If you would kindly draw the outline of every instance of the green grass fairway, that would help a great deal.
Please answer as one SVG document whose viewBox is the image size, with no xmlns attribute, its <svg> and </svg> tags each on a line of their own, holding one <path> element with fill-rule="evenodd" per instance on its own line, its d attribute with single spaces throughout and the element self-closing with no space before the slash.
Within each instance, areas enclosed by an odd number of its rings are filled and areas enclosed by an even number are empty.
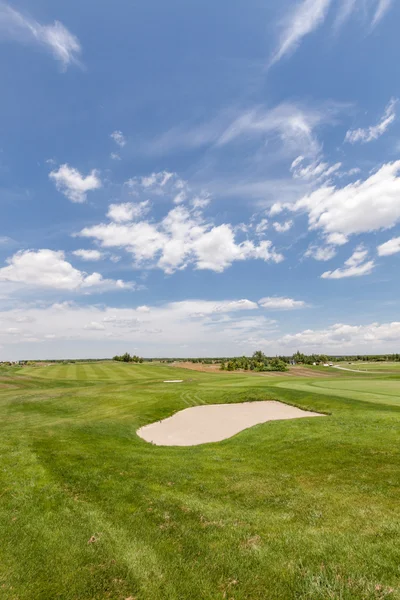
<svg viewBox="0 0 400 600">
<path fill-rule="evenodd" d="M 246 374 L 204 373 L 160 365 L 129 365 L 104 362 L 0 369 L 0 600 L 363 600 L 400 599 L 400 375 L 361 374 L 335 370 L 331 377 L 255 376 Z M 329 417 L 265 423 L 220 443 L 187 448 L 151 446 L 139 438 L 135 431 L 141 426 L 197 404 L 279 399 L 306 409 L 329 413 Z M 164 379 L 184 379 L 182 384 L 164 384 Z"/>
<path fill-rule="evenodd" d="M 349 362 L 338 363 L 341 367 L 362 372 L 389 372 L 400 373 L 400 362 L 386 362 L 355 362 L 350 364 Z"/>
</svg>

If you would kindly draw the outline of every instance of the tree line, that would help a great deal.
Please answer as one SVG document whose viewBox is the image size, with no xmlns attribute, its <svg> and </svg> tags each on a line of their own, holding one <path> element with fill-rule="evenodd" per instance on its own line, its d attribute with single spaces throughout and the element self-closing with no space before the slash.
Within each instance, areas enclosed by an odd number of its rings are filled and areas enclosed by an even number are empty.
<svg viewBox="0 0 400 600">
<path fill-rule="evenodd" d="M 125 354 L 119 356 L 117 355 L 113 357 L 113 360 L 116 361 L 130 363 L 130 362 L 137 363 L 143 363 L 144 359 L 136 355 L 131 356 L 127 351 Z"/>
<path fill-rule="evenodd" d="M 248 357 L 244 356 L 230 359 L 227 362 L 223 361 L 220 364 L 220 369 L 229 371 L 240 370 L 261 372 L 266 371 L 286 371 L 287 367 L 286 363 L 278 357 L 269 358 L 261 351 L 257 351 L 253 353 L 252 357 Z"/>
</svg>

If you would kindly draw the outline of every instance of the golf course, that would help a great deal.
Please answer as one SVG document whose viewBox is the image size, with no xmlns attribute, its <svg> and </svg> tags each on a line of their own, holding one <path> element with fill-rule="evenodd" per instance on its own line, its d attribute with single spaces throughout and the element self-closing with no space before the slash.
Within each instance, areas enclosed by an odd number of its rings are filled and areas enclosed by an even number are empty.
<svg viewBox="0 0 400 600">
<path fill-rule="evenodd" d="M 400 368 L 369 365 L 361 373 L 318 367 L 302 368 L 299 376 L 295 367 L 283 374 L 211 373 L 154 363 L 132 364 L 101 362 L 0 367 L 0 485 L 0 600 L 300 600 L 400 599 Z M 246 429 L 222 441 L 182 447 L 155 445 L 138 436 L 137 430 L 192 407 L 272 400 L 325 416 L 269 421 Z"/>
</svg>

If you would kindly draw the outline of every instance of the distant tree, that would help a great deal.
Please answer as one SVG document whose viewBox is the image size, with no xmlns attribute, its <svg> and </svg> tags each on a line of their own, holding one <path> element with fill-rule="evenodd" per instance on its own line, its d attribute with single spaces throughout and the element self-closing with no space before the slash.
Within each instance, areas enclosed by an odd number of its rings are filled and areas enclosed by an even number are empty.
<svg viewBox="0 0 400 600">
<path fill-rule="evenodd" d="M 259 350 L 253 353 L 252 358 L 255 362 L 262 363 L 264 363 L 266 358 L 266 357 L 263 352 Z"/>
<path fill-rule="evenodd" d="M 281 371 L 283 372 L 287 370 L 287 367 L 285 363 L 281 359 L 277 358 L 273 358 L 270 362 L 270 369 L 276 371 Z"/>
</svg>

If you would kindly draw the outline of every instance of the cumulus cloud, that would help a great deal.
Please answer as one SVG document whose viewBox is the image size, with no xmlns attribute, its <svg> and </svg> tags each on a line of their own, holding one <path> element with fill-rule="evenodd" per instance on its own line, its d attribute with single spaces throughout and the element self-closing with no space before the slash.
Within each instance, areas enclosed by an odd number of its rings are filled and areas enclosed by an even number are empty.
<svg viewBox="0 0 400 600">
<path fill-rule="evenodd" d="M 113 221 L 119 223 L 132 221 L 141 217 L 145 215 L 150 209 L 150 202 L 148 200 L 138 203 L 132 203 L 132 202 L 116 204 L 111 204 L 108 211 L 107 216 Z"/>
<path fill-rule="evenodd" d="M 391 346 L 395 350 L 397 342 L 400 336 L 400 322 L 392 322 L 388 323 L 374 323 L 366 325 L 353 325 L 338 323 L 327 328 L 318 330 L 308 329 L 298 333 L 285 335 L 281 338 L 280 343 L 284 346 L 291 348 L 302 347 L 308 352 L 323 350 L 325 352 L 349 352 L 353 353 L 365 351 L 366 348 L 370 352 L 377 352 L 383 348 L 386 353 Z"/>
<path fill-rule="evenodd" d="M 364 129 L 361 128 L 347 131 L 345 138 L 345 141 L 353 144 L 357 142 L 368 143 L 377 139 L 383 135 L 391 124 L 396 120 L 396 106 L 399 99 L 392 98 L 386 107 L 383 115 L 377 124 Z"/>
<path fill-rule="evenodd" d="M 332 259 L 336 254 L 336 249 L 332 246 L 319 246 L 311 245 L 306 251 L 304 256 L 313 258 L 318 261 L 327 261 Z"/>
<path fill-rule="evenodd" d="M 122 132 L 118 130 L 116 130 L 110 134 L 110 136 L 119 147 L 124 147 L 126 144 L 126 140 Z"/>
<path fill-rule="evenodd" d="M 85 177 L 76 169 L 67 164 L 63 164 L 58 169 L 51 172 L 49 176 L 55 183 L 57 189 L 62 193 L 70 200 L 75 203 L 82 203 L 86 201 L 87 197 L 87 192 L 98 189 L 103 186 L 96 170 L 92 170 L 89 175 Z"/>
<path fill-rule="evenodd" d="M 90 331 L 103 331 L 106 329 L 104 325 L 104 324 L 94 321 L 91 322 L 84 326 L 84 329 Z"/>
<path fill-rule="evenodd" d="M 285 233 L 289 231 L 292 227 L 293 226 L 293 222 L 292 220 L 288 220 L 288 221 L 282 223 L 276 222 L 273 223 L 273 227 L 277 233 Z"/>
<path fill-rule="evenodd" d="M 90 261 L 97 261 L 101 260 L 104 256 L 104 253 L 97 250 L 87 249 L 79 249 L 77 250 L 72 252 L 73 255 L 83 259 L 83 260 Z"/>
<path fill-rule="evenodd" d="M 326 240 L 327 244 L 333 245 L 334 246 L 338 246 L 345 245 L 348 241 L 348 239 L 344 234 L 335 232 L 327 235 Z"/>
<path fill-rule="evenodd" d="M 306 303 L 303 301 L 285 297 L 266 297 L 259 300 L 258 304 L 262 307 L 267 309 L 276 310 L 290 310 L 304 308 L 306 307 Z"/>
<path fill-rule="evenodd" d="M 400 219 L 400 179 L 399 175 L 400 167 L 400 161 L 384 164 L 379 170 L 364 181 L 360 180 L 341 188 L 333 186 L 322 186 L 298 201 L 292 206 L 292 210 L 299 211 L 307 211 L 309 218 L 309 229 L 322 229 L 328 236 L 340 234 L 345 237 L 355 234 L 370 232 L 393 227 Z"/>
<path fill-rule="evenodd" d="M 298 349 L 303 349 L 308 352 L 345 353 L 396 351 L 400 334 L 400 322 L 374 323 L 363 325 L 340 323 L 321 329 L 308 328 L 282 335 L 275 321 L 267 318 L 256 309 L 257 303 L 245 299 L 241 301 L 229 300 L 215 302 L 211 300 L 188 300 L 142 308 L 120 308 L 109 306 L 78 305 L 66 302 L 47 306 L 35 306 L 0 311 L 0 322 L 19 325 L 0 328 L 0 359 L 18 359 L 21 355 L 33 358 L 43 358 L 43 352 L 50 350 L 53 358 L 65 358 L 73 355 L 77 357 L 102 357 L 124 352 L 126 348 L 134 348 L 137 353 L 146 356 L 216 356 L 250 354 L 259 347 L 271 355 L 280 353 L 290 354 Z"/>
<path fill-rule="evenodd" d="M 260 221 L 255 227 L 255 231 L 257 235 L 263 235 L 268 228 L 268 219 L 264 218 L 260 220 Z"/>
<path fill-rule="evenodd" d="M 232 300 L 199 300 L 193 299 L 153 306 L 139 306 L 135 308 L 125 308 L 87 305 L 81 306 L 71 303 L 56 304 L 44 307 L 33 306 L 20 310 L 0 311 L 0 321 L 15 323 L 17 318 L 26 317 L 26 326 L 13 328 L 19 332 L 12 336 L 0 328 L 0 343 L 6 343 L 7 347 L 6 353 L 9 358 L 13 344 L 22 344 L 22 334 L 36 339 L 37 346 L 30 342 L 28 346 L 30 356 L 42 353 L 41 344 L 48 342 L 55 345 L 51 347 L 53 357 L 68 355 L 73 347 L 75 357 L 87 353 L 92 356 L 105 356 L 123 352 L 127 345 L 138 347 L 138 352 L 143 355 L 178 355 L 180 346 L 188 344 L 187 354 L 197 354 L 206 345 L 213 354 L 216 350 L 216 340 L 219 345 L 218 352 L 234 348 L 242 354 L 248 336 L 253 332 L 270 333 L 276 326 L 274 321 L 259 313 L 259 308 L 257 303 L 248 299 Z M 254 351 L 251 345 L 249 350 Z"/>
<path fill-rule="evenodd" d="M 329 279 L 339 279 L 351 277 L 356 277 L 370 274 L 375 266 L 374 260 L 367 260 L 368 256 L 368 250 L 366 250 L 360 245 L 354 252 L 350 258 L 345 261 L 344 266 L 333 271 L 327 271 L 322 274 L 320 278 Z"/>
<path fill-rule="evenodd" d="M 97 273 L 88 274 L 75 268 L 65 259 L 64 251 L 54 251 L 46 249 L 19 251 L 7 260 L 8 265 L 0 269 L 0 281 L 22 285 L 31 287 L 70 291 L 88 291 L 114 289 L 133 289 L 133 284 L 117 280 L 104 279 L 101 274 Z"/>
<path fill-rule="evenodd" d="M 61 62 L 63 69 L 66 69 L 72 63 L 79 64 L 79 57 L 81 53 L 81 46 L 77 37 L 70 32 L 61 22 L 57 21 L 49 25 L 44 25 L 32 18 L 19 12 L 4 2 L 0 2 L 0 38 L 8 39 L 25 44 L 39 45 L 51 52 L 55 59 Z"/>
<path fill-rule="evenodd" d="M 377 250 L 379 256 L 387 256 L 395 254 L 400 252 L 400 237 L 395 237 L 397 238 L 393 238 L 386 242 L 378 246 Z"/>
<path fill-rule="evenodd" d="M 205 269 L 221 272 L 236 261 L 256 259 L 278 263 L 283 260 L 283 256 L 275 250 L 270 241 L 266 240 L 256 243 L 252 239 L 238 240 L 239 232 L 230 224 L 215 225 L 211 222 L 206 221 L 198 205 L 180 205 L 172 209 L 158 222 L 140 219 L 148 205 L 141 203 L 137 205 L 111 205 L 108 215 L 115 221 L 84 228 L 78 235 L 96 240 L 103 248 L 123 248 L 134 257 L 135 265 L 144 268 L 158 267 L 168 273 L 184 269 L 191 263 L 197 269 Z M 145 188 L 161 184 L 151 175 L 149 181 L 145 180 Z"/>
</svg>

